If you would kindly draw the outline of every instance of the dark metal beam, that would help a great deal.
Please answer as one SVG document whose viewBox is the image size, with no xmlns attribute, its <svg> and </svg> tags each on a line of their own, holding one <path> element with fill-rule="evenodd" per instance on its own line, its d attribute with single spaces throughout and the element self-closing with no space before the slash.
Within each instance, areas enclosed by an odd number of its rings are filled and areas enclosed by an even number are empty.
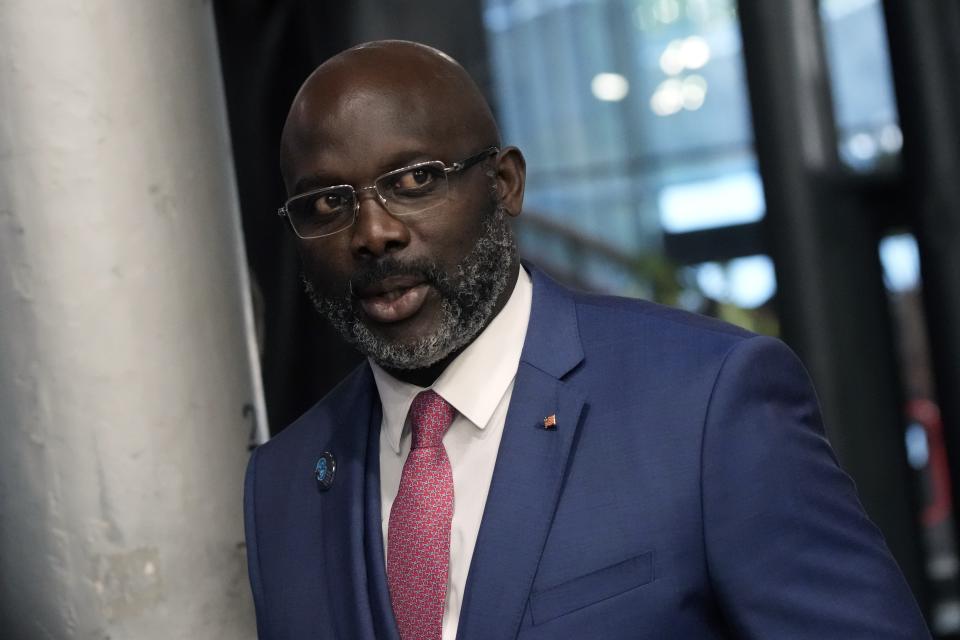
<svg viewBox="0 0 960 640">
<path fill-rule="evenodd" d="M 712 261 L 724 262 L 741 257 L 768 253 L 761 223 L 749 223 L 681 233 L 665 233 L 663 238 L 664 250 L 668 258 L 677 265 L 689 265 Z"/>
<path fill-rule="evenodd" d="M 885 0 L 884 4 L 898 104 L 904 137 L 904 161 L 906 185 L 914 218 L 920 251 L 924 298 L 938 399 L 944 422 L 945 436 L 954 493 L 954 511 L 958 509 L 957 497 L 960 486 L 960 84 L 957 79 L 960 72 L 960 3 L 940 0 Z"/>
<path fill-rule="evenodd" d="M 758 158 L 768 206 L 764 227 L 778 276 L 778 306 L 783 335 L 808 366 L 820 396 L 830 438 L 844 467 L 855 479 L 863 505 L 881 530 L 923 606 L 926 593 L 917 513 L 905 454 L 902 393 L 897 371 L 892 328 L 878 255 L 879 229 L 861 197 L 838 187 L 842 180 L 820 21 L 815 0 L 744 0 L 739 7 Z"/>
<path fill-rule="evenodd" d="M 764 222 L 735 225 L 689 232 L 664 234 L 664 249 L 671 262 L 680 265 L 689 265 L 712 261 L 726 261 L 741 257 L 768 253 Z M 872 220 L 872 224 L 881 235 L 902 230 L 909 225 L 904 187 L 898 176 L 885 175 L 869 176 L 849 174 L 838 176 L 838 180 L 824 180 L 824 186 L 838 193 L 847 193 L 861 201 Z"/>
</svg>

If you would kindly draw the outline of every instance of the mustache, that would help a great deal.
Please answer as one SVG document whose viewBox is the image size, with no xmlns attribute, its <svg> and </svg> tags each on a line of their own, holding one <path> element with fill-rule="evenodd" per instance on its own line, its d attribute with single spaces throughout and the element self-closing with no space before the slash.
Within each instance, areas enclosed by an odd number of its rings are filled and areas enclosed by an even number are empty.
<svg viewBox="0 0 960 640">
<path fill-rule="evenodd" d="M 428 259 L 417 259 L 404 261 L 388 257 L 377 261 L 359 270 L 349 280 L 349 297 L 354 298 L 354 291 L 361 290 L 376 284 L 389 277 L 396 276 L 414 276 L 432 286 L 445 296 L 453 295 L 453 288 L 448 274 L 435 262 Z"/>
</svg>

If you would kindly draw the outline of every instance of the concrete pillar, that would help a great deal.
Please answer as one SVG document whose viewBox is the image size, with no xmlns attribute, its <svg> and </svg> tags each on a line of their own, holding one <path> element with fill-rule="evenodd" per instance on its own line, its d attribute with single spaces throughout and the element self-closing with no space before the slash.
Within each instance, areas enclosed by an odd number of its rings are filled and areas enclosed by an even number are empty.
<svg viewBox="0 0 960 640">
<path fill-rule="evenodd" d="M 265 430 L 246 273 L 212 13 L 208 1 L 0 0 L 0 367 L 0 636 L 12 639 L 232 639 L 254 637 L 244 561 L 241 503 L 242 476 L 255 416 Z"/>
</svg>

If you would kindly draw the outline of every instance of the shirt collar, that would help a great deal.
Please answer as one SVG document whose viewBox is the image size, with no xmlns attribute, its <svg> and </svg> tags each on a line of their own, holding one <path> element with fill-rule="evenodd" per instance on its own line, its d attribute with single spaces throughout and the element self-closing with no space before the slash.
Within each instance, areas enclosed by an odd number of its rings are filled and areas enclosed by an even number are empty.
<svg viewBox="0 0 960 640">
<path fill-rule="evenodd" d="M 516 284 L 505 306 L 490 323 L 447 367 L 434 383 L 431 388 L 448 402 L 475 427 L 484 429 L 516 374 L 525 338 L 532 305 L 532 282 L 522 266 Z M 414 398 L 423 388 L 396 379 L 371 360 L 371 366 L 383 409 L 383 428 L 392 449 L 399 454 L 400 442 L 409 408 Z"/>
</svg>

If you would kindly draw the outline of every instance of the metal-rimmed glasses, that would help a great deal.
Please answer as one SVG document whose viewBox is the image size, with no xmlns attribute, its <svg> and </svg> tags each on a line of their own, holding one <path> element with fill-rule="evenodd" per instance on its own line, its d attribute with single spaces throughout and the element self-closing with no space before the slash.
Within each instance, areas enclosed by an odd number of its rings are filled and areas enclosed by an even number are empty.
<svg viewBox="0 0 960 640">
<path fill-rule="evenodd" d="M 499 152 L 498 148 L 492 146 L 461 161 L 447 165 L 440 160 L 422 162 L 394 170 L 380 176 L 369 186 L 358 188 L 346 184 L 324 187 L 293 196 L 278 211 L 278 215 L 287 217 L 296 235 L 302 239 L 314 239 L 331 235 L 351 227 L 355 222 L 359 209 L 359 192 L 372 190 L 383 207 L 393 216 L 404 216 L 425 211 L 445 203 L 449 194 L 448 175 L 462 172 L 490 156 Z"/>
</svg>

